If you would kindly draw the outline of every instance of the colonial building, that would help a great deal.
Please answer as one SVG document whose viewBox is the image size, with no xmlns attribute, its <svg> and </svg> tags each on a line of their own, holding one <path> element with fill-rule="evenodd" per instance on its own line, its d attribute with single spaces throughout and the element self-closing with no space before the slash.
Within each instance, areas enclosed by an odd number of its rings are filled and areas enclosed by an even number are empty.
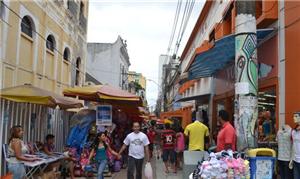
<svg viewBox="0 0 300 179">
<path fill-rule="evenodd" d="M 114 43 L 88 43 L 88 54 L 86 70 L 87 70 L 87 75 L 90 75 L 89 79 L 95 79 L 89 82 L 96 83 L 108 84 L 121 89 L 126 90 L 128 89 L 128 81 L 127 77 L 128 71 L 130 65 L 129 56 L 127 51 L 127 47 L 126 40 L 124 40 L 119 36 Z"/>
<path fill-rule="evenodd" d="M 88 1 L 70 0 L 38 1 L 13 1 L 3 0 L 1 3 L 1 44 L 0 63 L 1 79 L 0 88 L 5 88 L 29 83 L 35 86 L 59 93 L 66 87 L 82 85 L 84 81 L 86 52 L 86 42 L 88 9 Z"/>
<path fill-rule="evenodd" d="M 140 96 L 142 99 L 144 103 L 144 107 L 145 106 L 147 105 L 146 96 L 146 78 L 141 74 L 143 73 L 138 73 L 134 71 L 129 71 L 128 74 L 128 83 L 129 83 L 128 87 L 128 91 L 135 94 Z"/>
</svg>

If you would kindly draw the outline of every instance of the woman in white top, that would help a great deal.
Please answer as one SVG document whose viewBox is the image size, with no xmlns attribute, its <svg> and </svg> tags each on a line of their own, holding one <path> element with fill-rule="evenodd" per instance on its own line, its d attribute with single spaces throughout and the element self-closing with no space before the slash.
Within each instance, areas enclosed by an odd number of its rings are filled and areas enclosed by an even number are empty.
<svg viewBox="0 0 300 179">
<path fill-rule="evenodd" d="M 23 137 L 23 130 L 21 126 L 13 126 L 10 131 L 10 136 L 8 148 L 8 170 L 13 174 L 13 178 L 16 179 L 21 179 L 25 178 L 26 172 L 25 173 L 25 168 L 23 163 L 24 161 L 31 162 L 38 160 L 37 158 L 30 158 L 23 155 L 27 153 L 28 153 L 28 149 L 26 145 L 24 143 L 22 139 Z"/>
</svg>

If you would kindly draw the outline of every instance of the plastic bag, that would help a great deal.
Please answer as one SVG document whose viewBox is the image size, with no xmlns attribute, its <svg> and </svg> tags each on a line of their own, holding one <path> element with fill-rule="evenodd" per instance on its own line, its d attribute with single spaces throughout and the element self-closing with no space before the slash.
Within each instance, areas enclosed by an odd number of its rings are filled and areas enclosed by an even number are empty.
<svg viewBox="0 0 300 179">
<path fill-rule="evenodd" d="M 145 166 L 145 177 L 148 179 L 153 179 L 153 173 L 152 168 L 150 162 L 147 162 Z"/>
</svg>

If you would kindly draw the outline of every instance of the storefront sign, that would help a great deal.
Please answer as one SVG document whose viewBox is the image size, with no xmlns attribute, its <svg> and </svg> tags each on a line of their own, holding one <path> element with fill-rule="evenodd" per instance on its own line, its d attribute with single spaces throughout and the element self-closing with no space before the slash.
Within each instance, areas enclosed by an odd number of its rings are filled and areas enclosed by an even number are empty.
<svg viewBox="0 0 300 179">
<path fill-rule="evenodd" d="M 96 125 L 99 126 L 111 126 L 112 124 L 112 106 L 110 105 L 100 105 L 96 107 Z"/>
</svg>

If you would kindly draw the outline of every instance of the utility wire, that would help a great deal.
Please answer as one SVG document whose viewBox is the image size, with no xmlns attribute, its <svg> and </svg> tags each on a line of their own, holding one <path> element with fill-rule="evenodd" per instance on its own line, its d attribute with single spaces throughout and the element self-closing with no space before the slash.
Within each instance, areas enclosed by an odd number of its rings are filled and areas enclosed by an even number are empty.
<svg viewBox="0 0 300 179">
<path fill-rule="evenodd" d="M 178 0 L 175 14 L 174 19 L 173 25 L 170 38 L 167 50 L 167 53 L 166 54 L 168 55 L 170 51 L 170 49 L 172 45 L 174 38 L 174 37 L 176 30 L 179 16 L 181 9 L 182 0 Z"/>
<path fill-rule="evenodd" d="M 184 23 L 183 29 L 177 42 L 177 46 L 176 50 L 174 54 L 177 55 L 180 45 L 182 39 L 186 29 L 191 15 L 193 11 L 194 3 L 195 5 L 195 0 L 192 0 L 191 4 L 188 11 L 187 17 Z"/>
<path fill-rule="evenodd" d="M 186 18 L 187 10 L 190 2 L 191 1 L 187 0 L 185 5 L 181 20 L 180 26 L 178 32 L 177 39 L 176 40 L 176 44 L 175 44 L 176 46 L 179 38 L 179 36 L 182 30 L 183 24 Z"/>
</svg>

